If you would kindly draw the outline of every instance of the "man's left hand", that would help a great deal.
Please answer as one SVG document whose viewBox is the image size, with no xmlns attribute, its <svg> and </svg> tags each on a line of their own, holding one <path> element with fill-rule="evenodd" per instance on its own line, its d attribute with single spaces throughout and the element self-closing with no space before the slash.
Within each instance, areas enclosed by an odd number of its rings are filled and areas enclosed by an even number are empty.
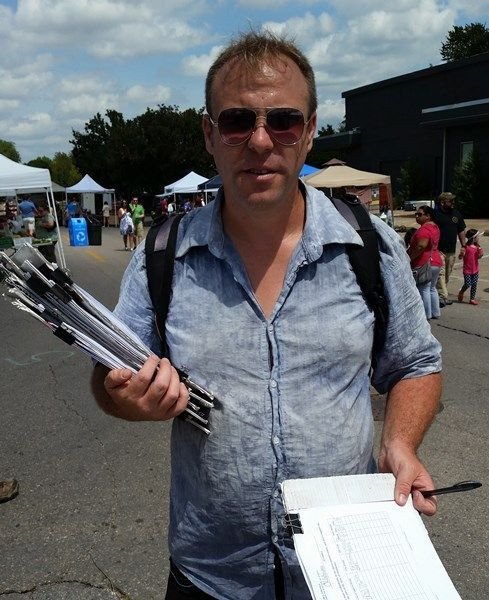
<svg viewBox="0 0 489 600">
<path fill-rule="evenodd" d="M 395 491 L 395 501 L 402 506 L 406 503 L 409 494 L 412 493 L 414 507 L 420 512 L 428 516 L 435 515 L 437 508 L 437 501 L 435 497 L 424 498 L 421 491 L 435 488 L 432 479 L 425 467 L 411 449 L 407 447 L 399 445 L 388 450 L 380 455 L 379 460 L 379 468 L 381 472 L 392 472 L 396 478 Z"/>
</svg>

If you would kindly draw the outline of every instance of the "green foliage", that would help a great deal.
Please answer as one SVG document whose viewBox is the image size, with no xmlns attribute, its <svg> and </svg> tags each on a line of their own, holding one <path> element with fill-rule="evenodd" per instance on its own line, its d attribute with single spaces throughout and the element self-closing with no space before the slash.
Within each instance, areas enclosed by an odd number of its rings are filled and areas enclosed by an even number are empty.
<svg viewBox="0 0 489 600">
<path fill-rule="evenodd" d="M 397 200 L 403 203 L 409 200 L 417 198 L 426 194 L 427 185 L 419 164 L 417 160 L 411 157 L 403 164 L 400 170 L 400 175 L 396 181 L 396 196 Z"/>
<path fill-rule="evenodd" d="M 488 181 L 488 176 L 483 172 L 476 154 L 471 154 L 467 159 L 455 168 L 452 186 L 453 192 L 456 196 L 457 207 L 466 218 L 482 218 L 489 217 L 489 206 L 485 200 Z"/>
<path fill-rule="evenodd" d="M 73 155 L 75 163 L 82 173 L 89 173 L 97 182 L 107 187 L 115 187 L 119 193 L 126 196 L 147 193 L 151 194 L 160 193 L 164 186 L 182 177 L 192 170 L 204 176 L 210 176 L 215 173 L 212 159 L 205 149 L 201 125 L 203 110 L 189 109 L 181 112 L 177 106 L 159 105 L 157 109 L 150 109 L 131 120 L 125 120 L 122 114 L 112 110 L 106 111 L 104 118 L 99 112 L 86 124 L 84 132 L 73 131 Z"/>
<path fill-rule="evenodd" d="M 61 152 L 57 152 L 51 162 L 50 172 L 52 180 L 65 187 L 71 186 L 78 182 L 81 178 L 81 175 L 74 163 L 71 154 Z"/>
<path fill-rule="evenodd" d="M 326 150 L 318 149 L 315 144 L 306 158 L 306 163 L 319 168 L 323 167 L 325 163 L 334 158 L 344 160 L 345 156 L 345 152 L 340 150 Z M 344 118 L 336 130 L 329 122 L 326 126 L 319 127 L 316 138 L 320 137 L 333 135 L 338 133 L 342 133 L 346 131 L 345 119 Z"/>
<path fill-rule="evenodd" d="M 28 166 L 40 168 L 45 168 L 49 170 L 52 180 L 62 186 L 67 187 L 77 183 L 81 178 L 81 176 L 73 161 L 71 154 L 61 152 L 57 152 L 52 160 L 45 156 L 40 156 L 28 162 Z"/>
<path fill-rule="evenodd" d="M 8 158 L 16 162 L 20 163 L 21 159 L 20 155 L 16 148 L 15 143 L 1 139 L 0 140 L 0 154 L 2 154 Z"/>
<path fill-rule="evenodd" d="M 442 59 L 446 61 L 452 61 L 472 56 L 484 52 L 489 51 L 489 30 L 483 23 L 471 23 L 464 26 L 454 26 L 452 30 L 448 33 L 445 41 L 442 45 L 440 52 Z"/>
<path fill-rule="evenodd" d="M 346 120 L 346 115 L 339 125 L 337 129 L 337 133 L 342 133 L 347 131 Z"/>
<path fill-rule="evenodd" d="M 318 137 L 327 136 L 335 134 L 336 132 L 332 125 L 328 123 L 325 128 L 323 125 L 322 127 L 318 129 L 317 136 Z"/>
<path fill-rule="evenodd" d="M 33 166 L 31 167 L 50 169 L 52 164 L 52 159 L 49 158 L 45 156 L 39 156 L 32 160 L 27 163 L 28 166 Z"/>
</svg>

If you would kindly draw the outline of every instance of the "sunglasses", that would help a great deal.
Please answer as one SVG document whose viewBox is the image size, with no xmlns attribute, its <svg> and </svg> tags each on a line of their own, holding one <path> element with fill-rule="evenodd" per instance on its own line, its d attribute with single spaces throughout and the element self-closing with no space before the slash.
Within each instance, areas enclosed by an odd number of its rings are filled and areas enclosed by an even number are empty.
<svg viewBox="0 0 489 600">
<path fill-rule="evenodd" d="M 310 120 L 306 121 L 302 112 L 294 108 L 267 108 L 262 109 L 242 108 L 230 108 L 222 111 L 215 122 L 208 114 L 207 117 L 213 126 L 218 128 L 219 134 L 224 144 L 231 146 L 238 146 L 246 142 L 256 130 L 258 118 L 265 119 L 265 126 L 271 138 L 280 145 L 291 146 L 297 144 L 303 135 L 305 126 Z"/>
<path fill-rule="evenodd" d="M 416 212 L 415 214 L 415 218 L 416 217 L 426 216 L 425 213 L 420 212 Z"/>
</svg>

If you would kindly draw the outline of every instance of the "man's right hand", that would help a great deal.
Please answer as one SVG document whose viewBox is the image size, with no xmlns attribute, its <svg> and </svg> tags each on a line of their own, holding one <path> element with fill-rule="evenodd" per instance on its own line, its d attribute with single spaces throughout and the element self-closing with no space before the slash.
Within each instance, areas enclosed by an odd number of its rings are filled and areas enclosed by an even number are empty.
<svg viewBox="0 0 489 600">
<path fill-rule="evenodd" d="M 107 413 L 113 416 L 132 421 L 150 421 L 167 420 L 177 416 L 185 410 L 189 397 L 188 391 L 184 384 L 180 382 L 179 375 L 167 359 L 161 359 L 152 355 L 145 363 L 138 373 L 134 374 L 128 369 L 118 369 L 110 370 L 99 364 L 94 368 L 92 379 L 92 391 L 100 407 Z"/>
</svg>

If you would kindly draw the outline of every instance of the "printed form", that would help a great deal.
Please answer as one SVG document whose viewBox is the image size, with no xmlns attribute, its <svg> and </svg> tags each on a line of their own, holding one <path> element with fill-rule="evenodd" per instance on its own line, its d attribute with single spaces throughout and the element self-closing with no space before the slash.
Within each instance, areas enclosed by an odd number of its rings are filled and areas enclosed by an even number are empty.
<svg viewBox="0 0 489 600">
<path fill-rule="evenodd" d="M 361 475 L 306 480 L 301 490 L 300 480 L 292 480 L 288 500 L 287 481 L 283 485 L 284 502 L 289 513 L 298 512 L 302 533 L 294 533 L 294 544 L 300 564 L 314 600 L 461 600 L 433 547 L 421 518 L 410 501 L 402 508 L 393 501 L 393 475 Z M 378 491 L 378 500 L 374 500 L 376 486 Z M 301 509 L 297 502 L 306 507 Z M 341 497 L 342 504 L 336 504 Z"/>
</svg>

